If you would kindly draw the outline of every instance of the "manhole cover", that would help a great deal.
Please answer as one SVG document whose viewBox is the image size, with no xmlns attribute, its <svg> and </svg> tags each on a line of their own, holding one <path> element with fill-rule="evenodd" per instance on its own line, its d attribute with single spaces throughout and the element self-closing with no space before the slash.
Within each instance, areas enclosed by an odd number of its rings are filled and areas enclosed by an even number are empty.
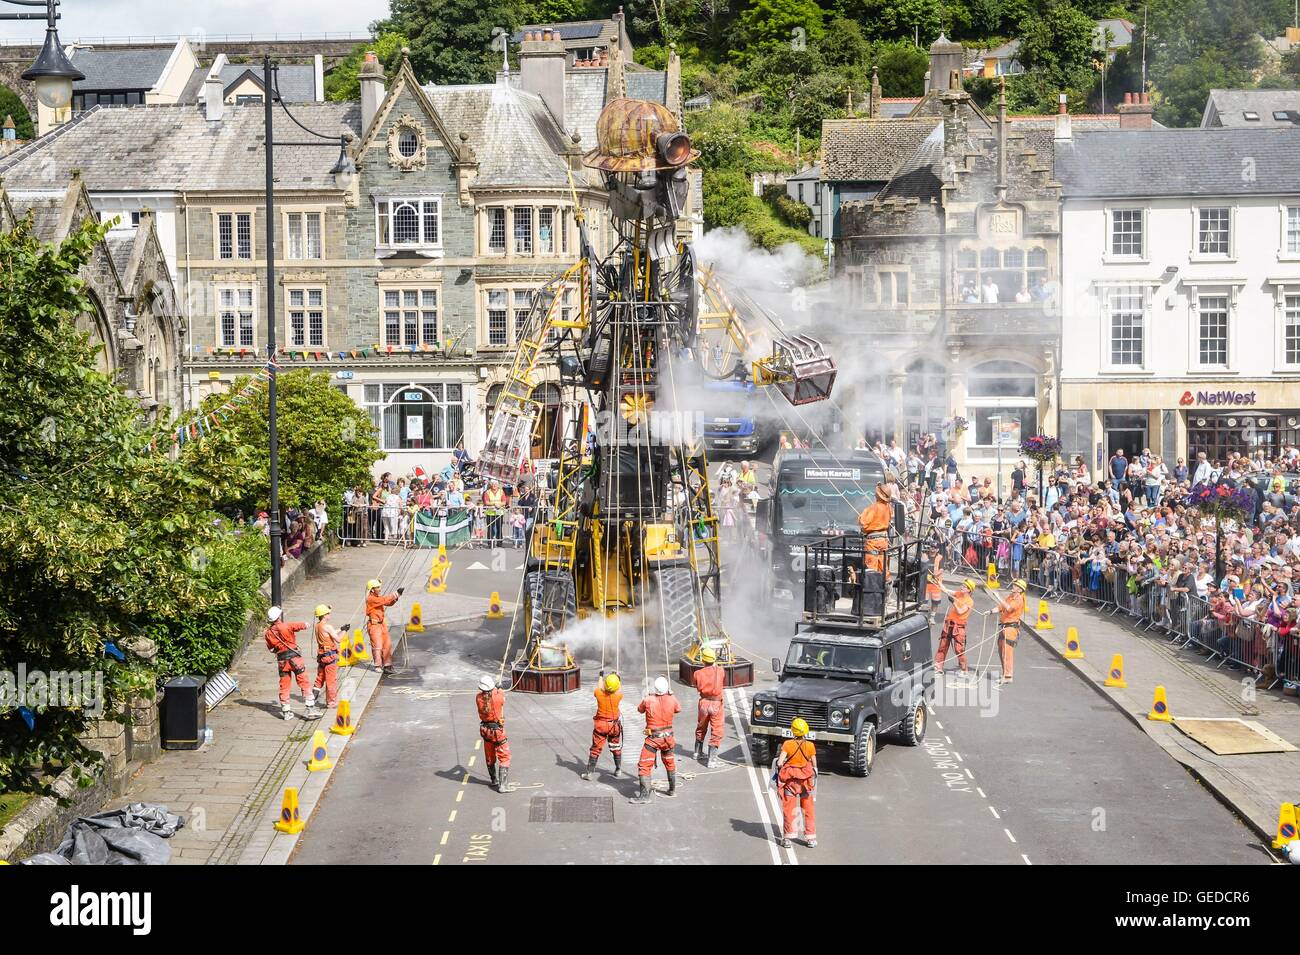
<svg viewBox="0 0 1300 955">
<path fill-rule="evenodd" d="M 533 797 L 530 801 L 529 821 L 535 823 L 612 823 L 614 819 L 614 806 L 612 797 L 587 797 Z"/>
</svg>

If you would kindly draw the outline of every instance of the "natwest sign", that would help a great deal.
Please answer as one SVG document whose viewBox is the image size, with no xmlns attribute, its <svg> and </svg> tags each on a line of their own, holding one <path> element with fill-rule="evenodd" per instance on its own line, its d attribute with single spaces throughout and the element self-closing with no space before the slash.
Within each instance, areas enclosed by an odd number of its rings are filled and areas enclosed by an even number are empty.
<svg viewBox="0 0 1300 955">
<path fill-rule="evenodd" d="M 1217 406 L 1254 406 L 1257 401 L 1257 391 L 1244 392 L 1227 390 L 1211 391 L 1199 390 L 1195 392 L 1185 391 L 1179 401 L 1180 406 L 1204 405 Z"/>
</svg>

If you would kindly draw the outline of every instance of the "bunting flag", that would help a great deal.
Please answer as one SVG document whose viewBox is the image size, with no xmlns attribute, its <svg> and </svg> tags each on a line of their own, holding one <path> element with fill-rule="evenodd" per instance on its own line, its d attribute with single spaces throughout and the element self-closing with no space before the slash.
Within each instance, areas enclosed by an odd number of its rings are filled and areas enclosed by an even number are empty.
<svg viewBox="0 0 1300 955">
<path fill-rule="evenodd" d="M 267 362 L 256 374 L 237 391 L 230 393 L 224 403 L 211 411 L 206 412 L 194 420 L 177 428 L 172 434 L 171 447 L 178 447 L 188 443 L 200 440 L 210 434 L 227 421 L 230 413 L 248 402 L 270 379 L 271 375 L 280 366 L 275 362 Z M 158 440 L 152 439 L 150 445 L 151 452 L 156 452 L 158 448 Z"/>
</svg>

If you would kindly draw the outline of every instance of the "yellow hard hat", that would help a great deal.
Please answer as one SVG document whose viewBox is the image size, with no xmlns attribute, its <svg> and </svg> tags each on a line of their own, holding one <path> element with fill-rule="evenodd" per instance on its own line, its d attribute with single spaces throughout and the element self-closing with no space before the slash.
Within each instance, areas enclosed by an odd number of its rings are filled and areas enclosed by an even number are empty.
<svg viewBox="0 0 1300 955">
<path fill-rule="evenodd" d="M 315 617 L 320 618 L 332 612 L 332 608 L 327 604 L 322 603 L 315 608 Z"/>
<path fill-rule="evenodd" d="M 1026 581 L 1022 578 L 1018 578 L 1013 581 L 1013 587 L 1019 588 L 1023 591 L 1027 591 L 1028 586 Z"/>
<path fill-rule="evenodd" d="M 717 655 L 715 650 L 711 647 L 705 647 L 701 650 L 700 657 L 703 662 L 711 664 L 717 661 Z"/>
<path fill-rule="evenodd" d="M 805 719 L 801 717 L 797 717 L 792 721 L 791 730 L 794 736 L 798 738 L 805 737 L 809 731 L 809 725 Z"/>
<path fill-rule="evenodd" d="M 375 578 L 377 579 L 371 579 L 367 582 L 366 586 L 367 590 L 372 590 L 378 588 L 382 586 L 382 580 Z"/>
<path fill-rule="evenodd" d="M 617 692 L 621 685 L 621 680 L 617 673 L 610 673 L 605 676 L 603 683 L 605 691 L 609 693 Z"/>
<path fill-rule="evenodd" d="M 978 589 L 979 583 L 973 579 L 966 579 L 964 582 L 965 587 L 970 591 L 974 592 Z"/>
</svg>

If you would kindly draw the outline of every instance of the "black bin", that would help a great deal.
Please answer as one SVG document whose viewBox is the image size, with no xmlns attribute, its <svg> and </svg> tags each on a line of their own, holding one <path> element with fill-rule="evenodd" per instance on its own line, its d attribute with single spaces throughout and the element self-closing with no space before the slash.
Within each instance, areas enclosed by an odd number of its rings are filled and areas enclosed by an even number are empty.
<svg viewBox="0 0 1300 955">
<path fill-rule="evenodd" d="M 206 727 L 206 705 L 204 694 L 206 680 L 182 675 L 169 681 L 164 686 L 161 715 L 161 747 L 168 750 L 196 750 L 202 745 Z"/>
</svg>

